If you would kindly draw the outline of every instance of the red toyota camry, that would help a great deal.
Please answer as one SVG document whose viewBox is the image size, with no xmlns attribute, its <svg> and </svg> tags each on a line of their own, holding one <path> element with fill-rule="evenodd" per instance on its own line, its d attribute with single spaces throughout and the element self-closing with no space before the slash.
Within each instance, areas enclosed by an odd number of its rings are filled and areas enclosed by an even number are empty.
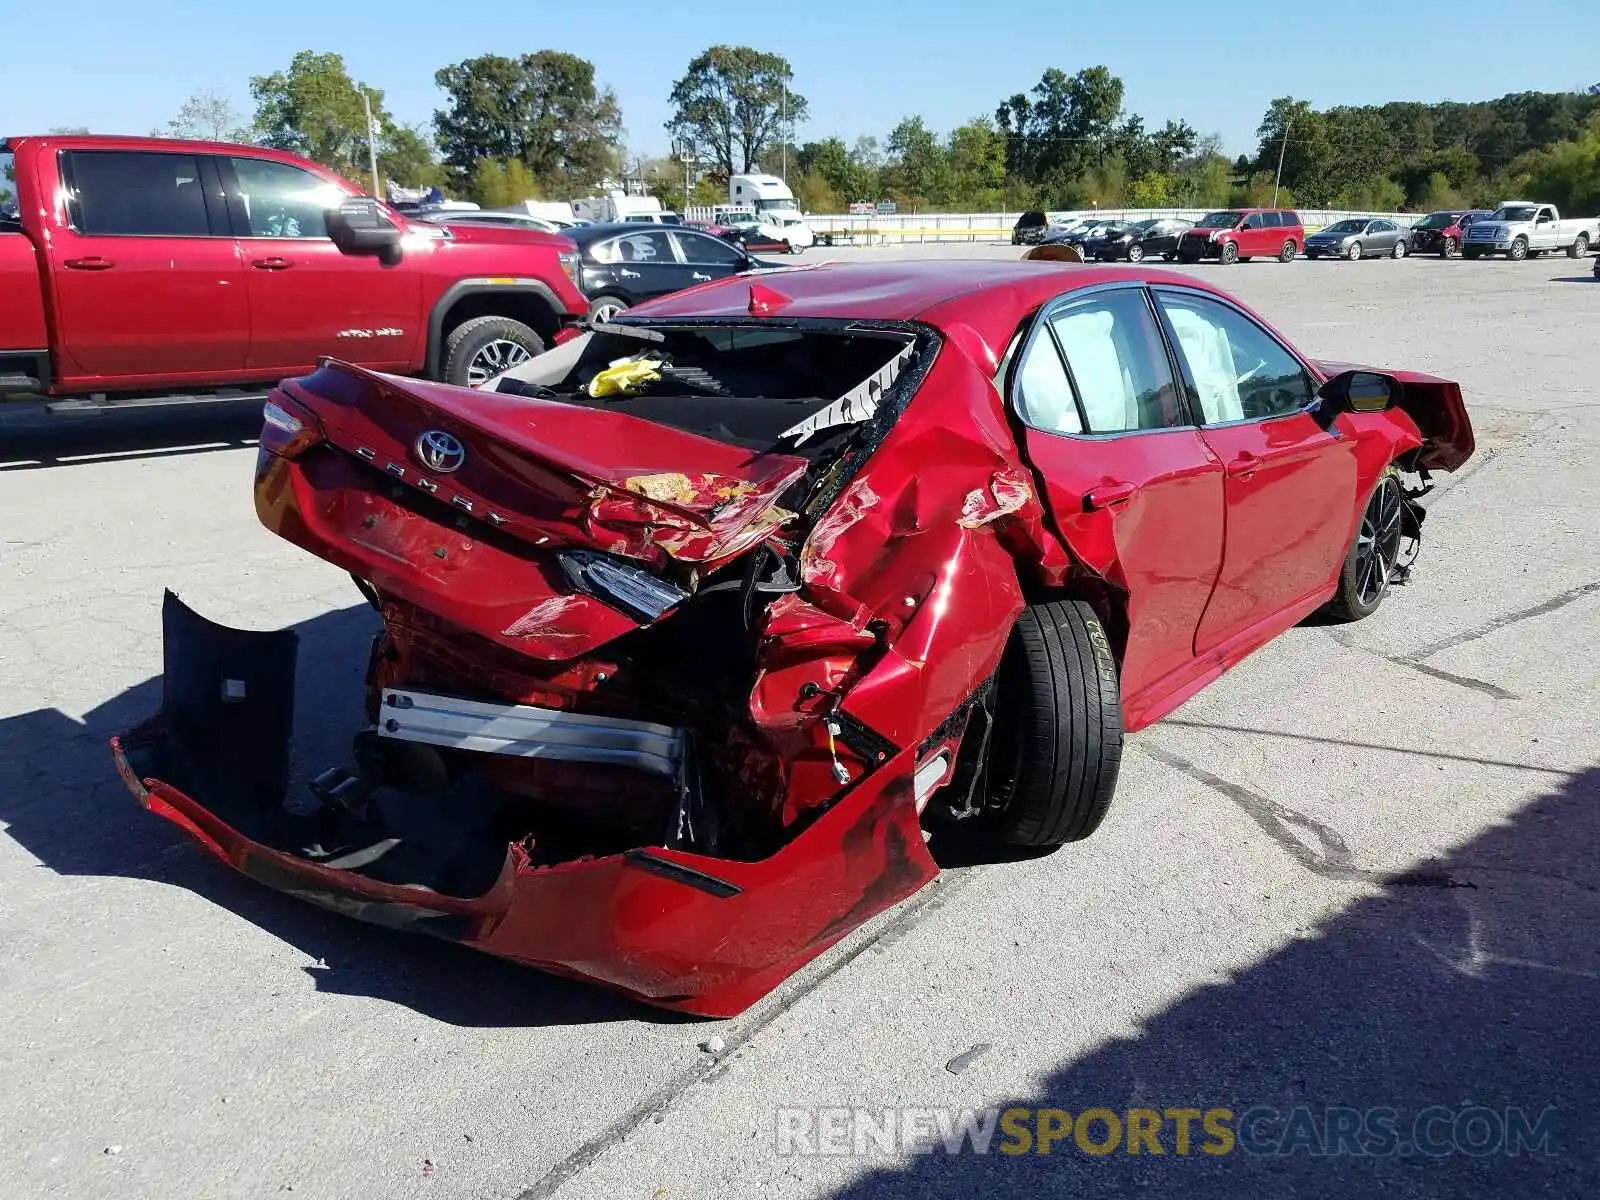
<svg viewBox="0 0 1600 1200">
<path fill-rule="evenodd" d="M 736 1014 L 842 936 L 932 879 L 930 827 L 1036 848 L 1087 837 L 1112 803 L 1123 735 L 1159 719 L 1262 644 L 1319 609 L 1346 621 L 1373 613 L 1415 558 L 1429 475 L 1466 462 L 1474 442 L 1458 385 L 1426 375 L 1315 362 L 1229 296 L 1181 274 L 1030 261 L 832 264 L 723 280 L 632 309 L 475 391 L 368 372 L 336 361 L 278 388 L 268 402 L 254 489 L 260 519 L 277 534 L 348 571 L 382 619 L 365 685 L 368 720 L 348 759 L 315 777 L 315 805 L 284 803 L 294 691 L 294 633 L 248 633 L 211 624 L 167 595 L 164 710 L 115 744 L 120 770 L 138 798 L 243 873 L 339 912 L 437 935 L 694 1014 Z"/>
</svg>

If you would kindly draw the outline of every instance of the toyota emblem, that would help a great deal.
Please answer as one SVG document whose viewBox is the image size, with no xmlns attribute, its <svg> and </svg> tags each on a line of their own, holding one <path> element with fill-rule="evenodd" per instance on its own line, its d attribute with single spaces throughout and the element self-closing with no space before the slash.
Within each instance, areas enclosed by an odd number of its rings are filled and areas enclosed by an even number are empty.
<svg viewBox="0 0 1600 1200">
<path fill-rule="evenodd" d="M 458 470 L 465 462 L 465 449 L 461 441 L 448 432 L 437 429 L 430 429 L 421 433 L 416 440 L 414 448 L 416 456 L 425 469 L 438 474 L 449 474 Z"/>
</svg>

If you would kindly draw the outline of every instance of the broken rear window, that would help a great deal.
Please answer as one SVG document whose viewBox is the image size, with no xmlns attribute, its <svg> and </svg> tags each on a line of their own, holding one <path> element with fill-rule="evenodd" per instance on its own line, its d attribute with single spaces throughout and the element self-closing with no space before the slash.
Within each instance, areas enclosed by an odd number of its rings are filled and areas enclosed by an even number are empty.
<svg viewBox="0 0 1600 1200">
<path fill-rule="evenodd" d="M 499 382 L 497 389 L 612 410 L 752 450 L 816 454 L 871 417 L 915 352 L 918 335 L 903 329 L 866 329 L 842 324 L 834 328 L 721 325 L 648 325 L 607 326 L 534 359 Z"/>
</svg>

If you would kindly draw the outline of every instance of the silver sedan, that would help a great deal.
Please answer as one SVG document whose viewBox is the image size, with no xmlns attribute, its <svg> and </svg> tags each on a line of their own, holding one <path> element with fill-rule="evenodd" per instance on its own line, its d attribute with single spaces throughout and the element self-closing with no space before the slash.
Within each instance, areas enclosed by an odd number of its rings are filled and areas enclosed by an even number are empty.
<svg viewBox="0 0 1600 1200">
<path fill-rule="evenodd" d="M 1303 252 L 1306 258 L 1335 257 L 1356 260 L 1370 256 L 1405 257 L 1410 248 L 1407 230 L 1391 220 L 1380 218 L 1353 218 L 1337 222 L 1307 237 Z"/>
</svg>

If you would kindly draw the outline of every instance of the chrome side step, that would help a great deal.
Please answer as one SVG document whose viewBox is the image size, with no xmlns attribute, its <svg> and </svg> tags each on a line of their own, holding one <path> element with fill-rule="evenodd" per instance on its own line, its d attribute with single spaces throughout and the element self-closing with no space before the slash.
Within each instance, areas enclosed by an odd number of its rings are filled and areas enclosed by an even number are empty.
<svg viewBox="0 0 1600 1200">
<path fill-rule="evenodd" d="M 383 737 L 455 749 L 512 756 L 619 765 L 677 780 L 685 755 L 686 735 L 683 729 L 651 723 L 521 705 L 493 704 L 413 691 L 384 689 L 377 732 Z"/>
</svg>

